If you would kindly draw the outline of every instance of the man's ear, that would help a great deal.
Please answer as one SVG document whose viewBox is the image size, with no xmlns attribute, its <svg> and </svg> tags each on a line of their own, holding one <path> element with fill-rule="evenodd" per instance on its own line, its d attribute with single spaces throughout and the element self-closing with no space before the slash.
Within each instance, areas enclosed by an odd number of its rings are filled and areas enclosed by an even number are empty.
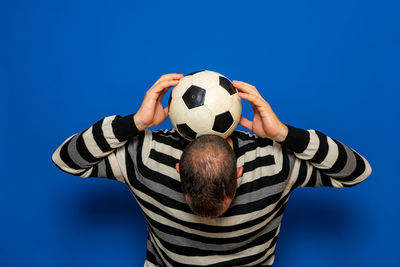
<svg viewBox="0 0 400 267">
<path fill-rule="evenodd" d="M 179 163 L 176 163 L 175 167 L 178 174 L 180 173 L 179 167 Z"/>
<path fill-rule="evenodd" d="M 189 206 L 190 204 L 190 200 L 191 200 L 188 194 L 185 194 L 184 196 L 186 201 Z"/>
<path fill-rule="evenodd" d="M 237 167 L 237 178 L 240 178 L 242 176 L 243 172 L 243 167 L 239 167 L 238 169 Z"/>
</svg>

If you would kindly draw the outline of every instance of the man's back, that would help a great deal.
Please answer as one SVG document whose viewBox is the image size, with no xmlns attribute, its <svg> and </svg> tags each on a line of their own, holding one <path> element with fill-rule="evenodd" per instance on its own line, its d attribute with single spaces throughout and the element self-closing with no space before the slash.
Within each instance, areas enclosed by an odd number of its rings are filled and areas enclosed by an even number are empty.
<svg viewBox="0 0 400 267">
<path fill-rule="evenodd" d="M 195 215 L 188 206 L 182 192 L 179 175 L 175 169 L 175 165 L 179 160 L 187 143 L 173 131 L 151 131 L 137 132 L 126 141 L 115 142 L 115 138 L 106 133 L 118 132 L 112 129 L 118 128 L 118 117 L 108 117 L 101 121 L 102 134 L 92 132 L 93 143 L 88 130 L 78 134 L 57 150 L 53 159 L 57 164 L 84 157 L 82 152 L 101 150 L 98 144 L 103 140 L 116 148 L 108 156 L 80 175 L 112 178 L 125 183 L 134 195 L 144 213 L 148 227 L 147 261 L 152 264 L 166 266 L 191 265 L 239 266 L 269 265 L 273 264 L 276 241 L 283 213 L 291 191 L 298 186 L 345 186 L 340 181 L 331 179 L 309 162 L 299 159 L 290 149 L 275 141 L 236 131 L 231 136 L 234 151 L 237 157 L 237 166 L 244 166 L 243 175 L 237 181 L 237 193 L 226 213 L 217 218 L 206 218 Z M 363 159 L 346 147 L 323 134 L 290 127 L 290 137 L 286 144 L 289 148 L 295 140 L 297 145 L 309 148 L 297 155 L 318 159 L 324 156 L 318 166 L 326 168 L 325 164 L 329 164 L 337 170 L 337 177 L 341 176 L 340 171 L 360 174 L 345 182 L 352 186 L 366 178 L 368 163 L 360 164 L 357 168 L 354 163 Z M 309 135 L 307 143 L 298 143 L 305 134 Z"/>
<path fill-rule="evenodd" d="M 239 265 L 272 264 L 277 236 L 285 204 L 289 195 L 289 189 L 284 193 L 288 179 L 282 175 L 282 167 L 278 167 L 274 162 L 273 147 L 273 141 L 265 139 L 261 140 L 243 133 L 237 132 L 231 135 L 238 160 L 238 166 L 244 166 L 244 172 L 242 177 L 238 178 L 238 186 L 236 196 L 225 214 L 217 218 L 206 218 L 194 215 L 186 202 L 181 190 L 179 174 L 175 170 L 175 165 L 179 160 L 185 145 L 174 131 L 167 131 L 151 132 L 147 131 L 143 136 L 138 138 L 139 146 L 143 137 L 143 148 L 139 153 L 136 172 L 128 176 L 127 184 L 136 198 L 144 212 L 149 230 L 149 236 L 148 259 L 154 263 L 165 265 L 169 263 L 175 266 L 180 264 L 197 265 L 208 264 Z M 133 150 L 134 142 L 128 145 L 128 151 Z"/>
</svg>

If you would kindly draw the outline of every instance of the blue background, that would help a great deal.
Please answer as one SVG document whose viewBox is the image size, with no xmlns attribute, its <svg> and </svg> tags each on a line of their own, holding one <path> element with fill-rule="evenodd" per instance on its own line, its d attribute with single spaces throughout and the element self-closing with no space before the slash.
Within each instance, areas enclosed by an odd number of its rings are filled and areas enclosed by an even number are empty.
<svg viewBox="0 0 400 267">
<path fill-rule="evenodd" d="M 399 194 L 398 155 L 400 67 L 400 22 L 398 1 L 341 0 L 337 1 L 105 1 L 38 1 L 2 0 L 0 4 L 1 173 L 0 204 L 0 266 L 142 266 L 145 258 L 146 228 L 142 214 L 128 189 L 121 183 L 105 179 L 82 179 L 61 172 L 51 163 L 51 154 L 67 137 L 86 128 L 104 116 L 132 114 L 137 110 L 146 91 L 163 73 L 184 73 L 205 69 L 217 71 L 232 79 L 243 80 L 256 86 L 283 122 L 304 129 L 317 129 L 345 143 L 366 157 L 372 165 L 373 173 L 366 181 L 356 187 L 344 189 L 322 188 L 297 189 L 291 197 L 284 217 L 276 252 L 275 266 L 398 266 L 399 214 Z M 245 103 L 243 114 L 248 117 L 252 114 L 250 106 Z M 159 127 L 172 127 L 168 121 Z"/>
</svg>

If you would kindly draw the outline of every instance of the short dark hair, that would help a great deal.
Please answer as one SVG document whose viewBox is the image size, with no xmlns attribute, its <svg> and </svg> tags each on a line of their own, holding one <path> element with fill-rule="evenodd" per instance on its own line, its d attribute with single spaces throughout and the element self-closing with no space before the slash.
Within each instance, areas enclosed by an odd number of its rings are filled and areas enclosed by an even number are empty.
<svg viewBox="0 0 400 267">
<path fill-rule="evenodd" d="M 216 135 L 202 135 L 193 140 L 185 149 L 180 160 L 180 175 L 183 193 L 188 195 L 190 200 L 188 203 L 193 212 L 198 215 L 205 217 L 215 217 L 220 215 L 224 207 L 224 201 L 227 198 L 233 199 L 236 192 L 237 183 L 236 178 L 237 171 L 236 166 L 236 155 L 226 140 Z"/>
</svg>

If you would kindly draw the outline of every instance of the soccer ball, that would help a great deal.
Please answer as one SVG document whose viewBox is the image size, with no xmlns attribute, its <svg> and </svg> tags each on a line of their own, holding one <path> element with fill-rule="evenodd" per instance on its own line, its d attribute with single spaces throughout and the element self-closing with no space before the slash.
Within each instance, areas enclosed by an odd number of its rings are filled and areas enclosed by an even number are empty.
<svg viewBox="0 0 400 267">
<path fill-rule="evenodd" d="M 173 88 L 169 100 L 169 116 L 173 126 L 180 135 L 188 140 L 192 140 L 198 136 L 206 134 L 215 134 L 220 136 L 226 138 L 233 132 L 237 125 L 241 116 L 242 107 L 240 98 L 238 95 L 237 90 L 226 77 L 218 73 L 211 71 L 205 70 L 189 74 L 180 79 L 178 85 Z"/>
</svg>

